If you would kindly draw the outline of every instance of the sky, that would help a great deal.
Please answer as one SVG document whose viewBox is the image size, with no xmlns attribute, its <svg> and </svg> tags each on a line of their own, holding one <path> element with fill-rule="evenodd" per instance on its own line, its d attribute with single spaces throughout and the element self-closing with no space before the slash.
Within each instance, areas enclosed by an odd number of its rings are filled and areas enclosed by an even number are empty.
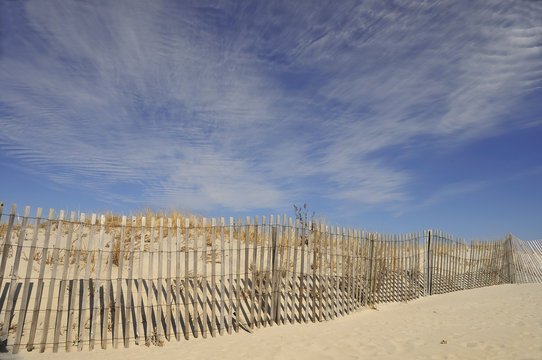
<svg viewBox="0 0 542 360">
<path fill-rule="evenodd" d="M 436 228 L 467 239 L 498 239 L 510 232 L 525 241 L 542 237 L 542 1 L 447 0 L 443 1 L 123 1 L 0 1 L 0 200 L 9 205 L 40 207 L 91 212 L 108 210 L 128 215 L 142 209 L 176 210 L 208 217 L 281 214 L 294 215 L 293 205 L 304 205 L 326 224 L 389 233 L 404 233 Z"/>
</svg>

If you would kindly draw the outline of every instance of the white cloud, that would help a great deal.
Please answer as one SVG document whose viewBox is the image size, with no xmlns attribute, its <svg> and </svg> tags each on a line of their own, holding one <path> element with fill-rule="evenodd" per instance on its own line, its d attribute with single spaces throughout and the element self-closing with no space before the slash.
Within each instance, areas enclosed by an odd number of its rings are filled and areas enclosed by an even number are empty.
<svg viewBox="0 0 542 360">
<path fill-rule="evenodd" d="M 21 25 L 9 25 L 0 66 L 0 146 L 8 156 L 27 163 L 57 183 L 81 183 L 107 197 L 115 184 L 137 183 L 145 192 L 131 196 L 134 201 L 201 210 L 223 207 L 242 209 L 284 206 L 294 199 L 313 196 L 373 204 L 404 201 L 410 197 L 405 187 L 416 175 L 394 166 L 387 150 L 410 146 L 414 141 L 433 142 L 434 146 L 453 145 L 498 133 L 508 123 L 504 114 L 514 108 L 518 98 L 541 85 L 542 73 L 540 40 L 542 23 L 535 13 L 541 6 L 531 3 L 484 2 L 466 6 L 453 1 L 437 3 L 405 2 L 392 6 L 378 2 L 331 2 L 318 8 L 311 2 L 254 4 L 250 6 L 199 4 L 195 7 L 168 1 L 91 3 L 42 1 L 24 3 Z M 11 10 L 23 6 L 19 3 L 1 6 Z M 541 118 L 528 124 L 540 124 Z"/>
</svg>

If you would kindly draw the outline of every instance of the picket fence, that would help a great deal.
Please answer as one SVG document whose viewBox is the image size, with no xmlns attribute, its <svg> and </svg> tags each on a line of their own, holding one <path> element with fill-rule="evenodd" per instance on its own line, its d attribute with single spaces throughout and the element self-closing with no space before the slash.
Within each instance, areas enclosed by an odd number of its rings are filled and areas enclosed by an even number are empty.
<svg viewBox="0 0 542 360">
<path fill-rule="evenodd" d="M 65 351 L 136 345 L 161 345 L 168 341 L 210 336 L 290 323 L 325 321 L 350 313 L 361 307 L 385 302 L 408 301 L 423 296 L 506 283 L 542 282 L 542 241 L 524 242 L 511 235 L 498 241 L 469 242 L 435 230 L 399 235 L 380 234 L 328 226 L 282 216 L 219 219 L 135 217 L 75 214 L 56 213 L 52 208 L 44 218 L 40 207 L 32 218 L 28 206 L 21 217 L 13 204 L 10 214 L 3 217 L 0 205 L 0 350 L 18 353 L 21 349 L 56 352 L 62 347 Z"/>
</svg>

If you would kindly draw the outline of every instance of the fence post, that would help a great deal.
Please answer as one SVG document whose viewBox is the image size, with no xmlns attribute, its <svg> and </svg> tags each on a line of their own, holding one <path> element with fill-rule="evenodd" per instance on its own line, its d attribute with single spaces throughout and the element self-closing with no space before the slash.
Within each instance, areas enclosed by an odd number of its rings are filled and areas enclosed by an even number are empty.
<svg viewBox="0 0 542 360">
<path fill-rule="evenodd" d="M 280 278 L 280 269 L 278 263 L 278 256 L 277 252 L 278 248 L 277 244 L 278 240 L 277 231 L 277 226 L 280 220 L 280 216 L 277 216 L 276 222 L 272 224 L 272 268 L 271 274 L 272 278 L 272 297 L 271 295 L 272 304 L 271 323 L 279 324 L 278 314 L 280 306 L 279 302 L 280 298 L 279 294 Z"/>
<path fill-rule="evenodd" d="M 515 283 L 515 272 L 514 268 L 515 268 L 512 243 L 512 236 L 510 233 L 506 236 L 505 243 L 505 252 L 506 260 L 508 265 L 507 268 L 507 272 L 508 282 L 512 284 Z"/>
<path fill-rule="evenodd" d="M 367 280 L 366 292 L 364 302 L 364 306 L 367 306 L 369 302 L 369 297 L 372 296 L 373 286 L 373 274 L 374 252 L 374 245 L 375 237 L 373 233 L 370 233 L 366 234 L 370 237 L 369 262 L 369 272 Z"/>
<path fill-rule="evenodd" d="M 432 295 L 432 259 L 433 261 L 431 254 L 432 249 L 431 248 L 431 230 L 427 230 L 426 233 L 427 234 L 426 239 L 426 260 L 425 273 L 426 283 L 425 292 L 425 296 Z"/>
</svg>

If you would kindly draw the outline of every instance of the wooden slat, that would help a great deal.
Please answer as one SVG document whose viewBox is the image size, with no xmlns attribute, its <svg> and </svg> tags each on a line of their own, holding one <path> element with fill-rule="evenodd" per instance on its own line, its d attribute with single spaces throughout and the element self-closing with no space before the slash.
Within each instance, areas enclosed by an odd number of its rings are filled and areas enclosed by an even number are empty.
<svg viewBox="0 0 542 360">
<path fill-rule="evenodd" d="M 279 242 L 280 216 L 277 214 L 275 222 L 273 225 L 272 234 L 271 240 L 272 244 L 271 252 L 269 254 L 272 258 L 272 285 L 271 300 L 272 304 L 271 313 L 271 324 L 279 324 L 278 312 L 280 295 L 279 292 L 280 278 L 281 278 L 279 262 Z"/>
<path fill-rule="evenodd" d="M 305 263 L 305 242 L 309 242 L 309 239 L 307 238 L 306 227 L 307 224 L 303 221 L 301 225 L 301 232 L 300 239 L 301 237 L 300 252 L 300 275 L 299 298 L 299 322 L 308 322 L 308 313 L 306 313 L 306 317 L 303 316 L 304 305 L 303 301 L 305 297 L 304 294 L 306 272 Z"/>
<path fill-rule="evenodd" d="M 207 246 L 207 219 L 203 217 L 202 224 L 203 235 L 203 239 L 202 262 L 202 267 L 203 265 L 202 274 L 202 280 L 201 284 L 202 290 L 202 321 L 203 325 L 202 334 L 203 338 L 207 338 L 208 329 L 207 306 L 207 270 L 207 261 L 206 261 L 208 253 Z"/>
<path fill-rule="evenodd" d="M 311 316 L 311 300 L 314 300 L 312 295 L 316 289 L 314 288 L 315 282 L 314 277 L 316 272 L 312 266 L 315 261 L 314 257 L 317 255 L 313 249 L 315 242 L 316 234 L 312 230 L 312 221 L 309 221 L 308 226 L 306 232 L 307 236 L 306 245 L 307 243 L 306 274 L 305 272 L 306 278 L 306 316 L 307 320 L 314 322 L 316 317 L 316 308 L 313 303 Z"/>
<path fill-rule="evenodd" d="M 0 263 L 0 292 L 2 289 L 3 281 L 10 247 L 11 241 L 11 234 L 16 213 L 16 205 L 12 204 L 9 218 L 8 223 L 7 230 L 3 246 L 2 257 Z M 4 341 L 2 338 L 0 341 Z"/>
<path fill-rule="evenodd" d="M 76 300 L 79 296 L 79 275 L 80 261 L 82 249 L 82 240 L 85 223 L 85 214 L 81 213 L 79 221 L 79 228 L 76 240 L 75 241 L 75 255 L 74 268 L 72 278 L 72 285 L 70 288 L 70 294 L 71 292 L 68 308 L 67 331 L 66 346 L 65 348 L 67 352 L 70 352 L 73 345 L 73 333 L 74 329 L 77 324 L 75 317 L 75 308 Z"/>
<path fill-rule="evenodd" d="M 130 241 L 128 255 L 128 272 L 126 280 L 127 286 L 125 301 L 125 305 L 124 330 L 125 328 L 124 337 L 124 347 L 127 348 L 130 346 L 130 342 L 132 331 L 132 309 L 134 308 L 134 304 L 132 291 L 133 283 L 133 274 L 134 254 L 135 242 L 136 220 L 135 216 L 132 217 L 130 232 L 131 231 Z M 163 219 L 161 219 L 160 228 L 160 241 L 162 238 L 162 231 Z M 161 282 L 159 282 L 158 289 L 158 293 L 160 296 L 160 290 Z M 158 316 L 158 320 L 160 323 L 160 316 Z M 162 264 L 161 260 L 158 264 Z M 137 319 L 133 320 L 137 323 Z M 159 330 L 162 327 L 158 326 Z M 161 335 L 160 331 L 158 335 Z"/>
<path fill-rule="evenodd" d="M 291 242 L 294 250 L 293 259 L 292 282 L 292 312 L 291 323 L 293 324 L 295 320 L 295 304 L 298 291 L 298 286 L 297 264 L 298 250 L 300 241 L 299 236 L 299 221 L 300 220 L 296 219 L 294 231 L 294 237 Z M 298 312 L 298 319 L 300 323 L 302 320 L 300 310 Z"/>
<path fill-rule="evenodd" d="M 331 317 L 330 301 L 331 301 L 329 292 L 330 286 L 329 279 L 330 281 L 330 264 L 328 251 L 330 244 L 329 246 L 330 235 L 329 230 L 329 226 L 326 225 L 324 229 L 323 248 L 323 256 L 324 262 L 322 265 L 324 268 L 324 280 L 323 284 L 324 288 L 324 319 L 327 320 Z"/>
<path fill-rule="evenodd" d="M 153 336 L 156 331 L 153 323 L 152 316 L 154 307 L 153 304 L 153 284 L 154 276 L 153 278 L 154 266 L 155 240 L 155 219 L 153 216 L 151 219 L 149 249 L 148 254 L 149 260 L 148 264 L 147 285 L 147 294 L 146 323 L 146 334 L 145 345 L 150 346 Z M 118 300 L 120 302 L 120 294 Z"/>
<path fill-rule="evenodd" d="M 119 329 L 119 320 L 121 309 L 122 287 L 122 281 L 124 276 L 122 271 L 124 264 L 124 239 L 126 235 L 126 216 L 122 217 L 120 236 L 119 243 L 119 262 L 117 268 L 117 293 L 115 297 L 115 316 L 113 322 L 113 347 L 117 349 L 120 338 Z M 152 242 L 152 236 L 151 239 Z"/>
<path fill-rule="evenodd" d="M 347 256 L 348 260 L 347 265 L 348 263 L 348 302 L 349 306 L 348 307 L 350 312 L 353 311 L 353 282 L 354 278 L 353 273 L 353 262 L 352 255 L 353 249 L 352 251 L 353 245 L 352 247 L 353 239 L 353 232 L 351 228 L 348 231 L 348 244 L 347 242 L 348 247 Z"/>
<path fill-rule="evenodd" d="M 105 282 L 104 297 L 104 314 L 102 324 L 102 336 L 101 345 L 102 349 L 107 349 L 107 341 L 109 330 L 110 323 L 112 325 L 112 321 L 110 322 L 110 319 L 113 320 L 114 312 L 114 300 L 111 299 L 112 289 L 112 276 L 113 260 L 114 242 L 115 244 L 114 238 L 111 238 L 107 252 L 107 269 Z"/>
<path fill-rule="evenodd" d="M 361 248 L 360 241 L 360 231 L 355 229 L 354 234 L 354 264 L 355 268 L 354 275 L 354 299 L 355 309 L 359 308 L 360 291 L 361 271 L 361 261 L 360 252 Z"/>
<path fill-rule="evenodd" d="M 115 309 L 113 327 L 113 333 L 112 337 L 113 341 L 113 347 L 116 348 L 118 347 L 118 343 L 121 338 L 119 332 L 123 329 L 119 330 L 119 319 L 121 311 L 122 287 L 123 277 L 124 279 L 123 270 L 124 259 L 125 249 L 124 251 L 125 243 L 126 220 L 126 216 L 122 216 L 121 231 L 119 242 L 119 256 L 117 272 L 117 281 L 115 303 Z M 152 235 L 151 240 L 152 242 Z"/>
<path fill-rule="evenodd" d="M 336 278 L 335 285 L 335 300 L 336 316 L 342 315 L 341 297 L 341 293 L 340 288 L 341 288 L 340 261 L 340 252 L 339 254 L 341 236 L 339 227 L 337 225 L 335 235 L 335 280 Z"/>
<path fill-rule="evenodd" d="M 156 322 L 156 333 L 157 339 L 159 342 L 164 334 L 164 330 L 162 324 L 163 311 L 162 308 L 162 297 L 163 275 L 163 267 L 164 261 L 163 257 L 164 249 L 164 237 L 163 233 L 164 227 L 164 219 L 160 217 L 159 222 L 158 252 L 157 284 L 156 285 L 157 292 L 156 295 L 156 307 L 157 311 Z M 131 298 L 131 289 L 129 289 L 128 294 Z M 130 287 L 130 279 L 128 282 L 128 287 Z"/>
<path fill-rule="evenodd" d="M 73 233 L 74 228 L 75 212 L 71 212 L 70 217 L 66 245 L 64 248 L 63 269 L 61 278 L 58 305 L 56 313 L 55 328 L 53 340 L 53 352 L 58 352 L 60 334 L 62 330 L 63 324 L 62 320 L 63 316 L 64 305 L 65 295 L 67 287 L 67 276 L 70 263 L 70 256 Z M 29 258 L 29 263 L 31 263 L 31 258 Z"/>
<path fill-rule="evenodd" d="M 280 231 L 279 242 L 279 284 L 279 288 L 280 294 L 279 293 L 278 315 L 278 324 L 284 324 L 286 320 L 287 292 L 287 285 L 286 278 L 282 275 L 285 275 L 286 268 L 285 267 L 285 255 L 287 243 L 287 218 L 286 214 L 283 214 L 282 226 Z M 284 301 L 282 300 L 284 297 Z"/>
<path fill-rule="evenodd" d="M 211 269 L 211 294 L 210 298 L 211 316 L 211 325 L 210 332 L 212 337 L 216 337 L 216 308 L 215 304 L 216 294 L 216 219 L 212 217 L 211 222 Z"/>
<path fill-rule="evenodd" d="M 229 292 L 228 290 L 229 296 L 228 319 L 228 334 L 232 334 L 233 324 L 233 311 L 235 298 L 233 293 L 234 289 L 233 285 L 234 279 L 234 262 L 233 264 L 234 258 L 233 251 L 234 235 L 233 230 L 234 232 L 234 221 L 233 217 L 229 217 L 229 222 L 228 234 L 229 242 Z"/>
<path fill-rule="evenodd" d="M 272 326 L 272 311 L 271 307 L 272 299 L 272 291 L 273 291 L 271 282 L 272 278 L 271 271 L 272 273 L 272 237 L 274 221 L 274 216 L 270 215 L 269 221 L 269 225 L 266 227 L 264 227 L 263 234 L 267 233 L 267 244 L 264 248 L 266 253 L 266 260 L 265 283 L 265 287 L 264 291 L 265 297 L 264 304 L 265 302 L 265 313 L 266 315 L 264 325 L 266 326 L 268 322 Z M 263 238 L 262 239 L 262 243 L 264 243 Z"/>
<path fill-rule="evenodd" d="M 225 254 L 226 256 L 225 241 L 225 221 L 224 217 L 220 217 L 220 252 L 221 276 L 220 281 L 221 285 L 220 296 L 220 301 L 218 305 L 220 311 L 219 312 L 220 319 L 219 324 L 219 331 L 220 335 L 224 335 L 225 323 L 225 308 L 226 304 L 225 300 L 226 284 L 226 261 Z"/>
<path fill-rule="evenodd" d="M 44 275 L 49 244 L 52 225 L 53 218 L 54 214 L 54 210 L 50 208 L 49 212 L 45 237 L 42 249 L 42 255 L 40 265 L 40 269 L 38 277 L 34 302 L 34 306 L 32 318 L 31 323 L 31 328 L 29 334 L 27 345 L 27 350 L 30 351 L 34 349 L 34 340 L 38 323 L 40 308 L 44 286 Z"/>
<path fill-rule="evenodd" d="M 256 230 L 256 234 L 260 234 L 261 241 L 259 262 L 260 261 L 259 267 L 260 271 L 259 281 L 256 285 L 260 294 L 258 304 L 260 311 L 258 324 L 260 323 L 266 328 L 268 324 L 272 325 L 271 306 L 272 287 L 271 282 L 273 278 L 272 276 L 271 247 L 271 229 L 273 222 L 273 214 L 269 218 L 269 224 L 267 224 L 267 216 L 262 216 L 261 230 Z M 257 216 L 255 221 L 258 221 Z"/>
<path fill-rule="evenodd" d="M 176 331 L 175 333 L 177 341 L 180 341 L 180 337 L 182 329 L 181 302 L 181 291 L 182 285 L 181 274 L 181 253 L 182 249 L 181 238 L 181 219 L 177 217 L 176 222 L 176 244 L 175 249 L 176 257 L 175 264 L 176 266 L 175 271 L 176 279 L 175 283 L 176 313 L 176 321 L 175 325 Z M 187 303 L 185 297 L 185 304 Z M 186 269 L 186 273 L 189 271 Z"/>
<path fill-rule="evenodd" d="M 96 214 L 92 214 L 90 227 L 88 240 L 87 245 L 87 250 L 85 260 L 85 275 L 83 281 L 81 310 L 80 311 L 80 319 L 78 333 L 78 351 L 81 351 L 83 349 L 84 341 L 84 333 L 86 322 L 86 315 L 87 307 L 89 306 L 90 288 L 91 264 L 95 249 L 94 234 L 94 227 L 96 223 Z"/>
<path fill-rule="evenodd" d="M 338 228 L 337 226 L 335 232 L 333 227 L 330 227 L 330 246 L 329 244 L 330 252 L 330 291 L 332 299 L 331 302 L 332 309 L 331 310 L 331 319 L 338 317 L 339 313 L 338 298 L 338 266 L 336 250 L 338 249 L 337 247 L 338 237 L 337 232 Z"/>
<path fill-rule="evenodd" d="M 5 309 L 3 326 L 0 332 L 0 346 L 5 347 L 8 337 L 15 306 L 15 290 L 17 287 L 17 277 L 21 254 L 25 237 L 26 226 L 30 212 L 30 208 L 28 205 L 25 209 L 22 222 L 20 226 L 19 235 L 14 260 L 11 271 L 11 277 L 9 285 L 9 290 L 7 298 L 7 304 Z M 4 251 L 9 253 L 9 247 L 5 246 Z M 9 239 L 6 238 L 5 244 L 9 244 Z"/>
<path fill-rule="evenodd" d="M 171 235 L 172 231 L 172 219 L 168 217 L 167 230 L 167 242 L 166 265 L 167 266 L 166 273 L 166 312 L 165 316 L 166 320 L 166 325 L 165 338 L 169 341 L 171 341 L 171 328 L 172 306 L 172 292 L 171 294 L 172 286 L 171 270 L 172 260 L 172 239 Z"/>
<path fill-rule="evenodd" d="M 21 300 L 21 305 L 20 307 L 14 344 L 12 350 L 12 354 L 17 354 L 19 350 L 23 330 L 24 326 L 24 321 L 28 306 L 29 301 L 28 296 L 30 285 L 30 279 L 32 272 L 33 262 L 36 250 L 36 247 L 40 224 L 42 213 L 42 208 L 37 208 L 35 223 L 31 246 L 29 252 L 26 273 L 24 283 L 23 294 Z M 0 208 L 0 214 L 1 212 L 1 206 Z"/>
<path fill-rule="evenodd" d="M 144 273 L 143 269 L 144 265 L 145 243 L 146 224 L 146 217 L 141 218 L 140 238 L 139 245 L 137 250 L 138 256 L 138 277 L 137 286 L 138 298 L 136 310 L 136 317 L 139 321 L 137 319 L 135 339 L 136 337 L 136 345 L 139 345 L 140 341 L 145 339 L 144 338 L 143 318 L 147 321 L 146 317 L 146 313 L 143 300 L 144 280 Z"/>
<path fill-rule="evenodd" d="M 235 332 L 239 332 L 240 324 L 242 318 L 241 301 L 242 292 L 241 275 L 241 240 L 242 234 L 241 236 L 242 226 L 242 219 L 239 215 L 236 228 L 237 228 L 237 253 L 236 260 L 237 258 L 236 270 L 236 305 L 235 309 L 236 311 Z"/>
<path fill-rule="evenodd" d="M 55 285 L 56 283 L 56 277 L 57 269 L 59 261 L 59 249 L 61 245 L 62 233 L 62 228 L 64 217 L 64 211 L 61 209 L 58 220 L 58 225 L 57 229 L 56 238 L 53 249 L 53 264 L 51 276 L 48 291 L 48 296 L 43 323 L 42 339 L 40 345 L 40 352 L 44 352 L 47 344 L 47 337 L 49 328 L 50 316 L 51 316 L 53 299 L 56 289 Z M 8 309 L 10 304 L 8 301 Z"/>
<path fill-rule="evenodd" d="M 194 219 L 194 241 L 193 274 L 193 314 L 192 319 L 194 327 L 194 337 L 198 339 L 199 333 L 199 326 L 200 318 L 198 306 L 198 296 L 199 298 L 198 289 L 199 285 L 198 258 L 199 251 L 198 247 L 199 233 L 199 227 L 200 225 L 196 219 Z"/>
<path fill-rule="evenodd" d="M 257 240 L 255 237 L 252 244 L 252 259 L 250 262 L 247 257 L 247 262 L 250 263 L 249 270 L 251 272 L 250 281 L 251 279 L 250 290 L 250 328 L 253 329 L 255 325 L 255 301 L 256 303 L 255 294 L 258 268 L 257 270 Z M 247 220 L 247 230 L 246 243 L 247 249 L 250 245 L 250 233 L 252 232 L 256 238 L 256 233 L 258 225 L 258 218 L 256 215 L 253 225 L 249 226 Z"/>
<path fill-rule="evenodd" d="M 324 296 L 323 292 L 324 288 L 323 279 L 324 260 L 325 260 L 323 256 L 324 250 L 325 235 L 324 230 L 324 225 L 320 224 L 318 235 L 318 271 L 317 292 L 316 294 L 318 298 L 318 320 L 323 322 L 324 306 Z"/>
<path fill-rule="evenodd" d="M 288 314 L 290 314 L 290 319 L 289 321 L 293 323 L 294 313 L 295 301 L 293 297 L 293 292 L 294 284 L 290 276 L 291 272 L 290 268 L 291 262 L 290 260 L 292 251 L 292 247 L 294 246 L 293 229 L 293 223 L 291 218 L 288 218 L 288 222 L 287 233 L 285 240 L 286 248 L 286 265 L 285 288 L 285 311 L 284 322 L 286 323 L 288 320 Z"/>
<path fill-rule="evenodd" d="M 91 318 L 90 337 L 89 346 L 90 350 L 93 350 L 95 341 L 96 334 L 99 315 L 100 303 L 101 272 L 102 263 L 103 259 L 104 237 L 105 221 L 105 216 L 101 215 L 100 223 L 99 244 L 97 251 L 97 265 L 95 269 L 94 284 L 94 289 L 93 298 L 94 300 L 92 313 Z"/>
<path fill-rule="evenodd" d="M 247 297 L 250 293 L 249 282 L 249 267 L 250 257 L 249 248 L 250 250 L 249 244 L 250 218 L 246 217 L 244 229 L 245 233 L 244 242 L 245 249 L 244 247 L 244 284 L 243 288 L 242 295 L 245 300 L 245 304 L 247 301 Z M 250 318 L 249 321 L 250 323 Z"/>
<path fill-rule="evenodd" d="M 184 244 L 185 248 L 185 263 L 184 286 L 184 300 L 185 312 L 184 316 L 185 332 L 185 339 L 188 340 L 190 331 L 190 314 L 189 309 L 190 289 L 189 266 L 189 259 L 190 251 L 189 253 L 190 243 L 190 227 L 189 218 L 186 218 L 184 224 L 185 236 L 185 240 Z M 193 275 L 193 281 L 196 282 L 197 280 L 195 273 Z M 195 245 L 196 241 L 194 241 L 194 252 L 196 252 Z M 194 328 L 196 328 L 196 324 L 194 320 Z M 193 298 L 195 299 L 195 293 Z"/>
<path fill-rule="evenodd" d="M 309 238 L 308 242 L 307 271 L 307 310 L 310 308 L 310 304 L 312 303 L 312 315 L 310 318 L 312 322 L 315 322 L 317 318 L 318 308 L 318 300 L 316 295 L 317 289 L 317 265 L 318 257 L 316 249 L 317 249 L 318 238 L 319 234 L 317 229 L 313 232 L 313 226 L 317 226 L 311 222 L 309 222 Z M 307 315 L 310 312 L 307 311 Z M 309 279 L 311 280 L 309 283 Z"/>
</svg>

